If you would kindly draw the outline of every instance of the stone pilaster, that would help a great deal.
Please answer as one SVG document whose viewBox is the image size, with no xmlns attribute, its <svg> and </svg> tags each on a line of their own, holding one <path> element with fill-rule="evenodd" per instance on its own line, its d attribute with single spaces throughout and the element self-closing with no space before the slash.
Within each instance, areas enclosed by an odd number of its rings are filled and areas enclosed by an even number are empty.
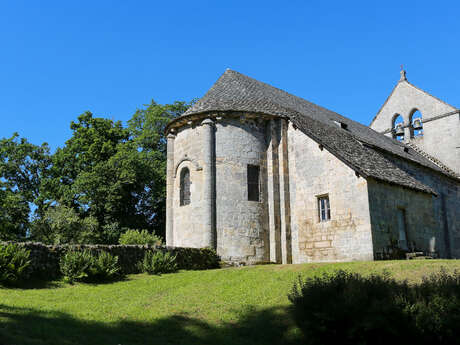
<svg viewBox="0 0 460 345">
<path fill-rule="evenodd" d="M 174 193 L 174 145 L 175 135 L 171 132 L 167 137 L 167 184 L 166 213 L 166 246 L 174 246 L 173 235 L 173 230 L 174 226 L 173 221 L 173 211 L 174 203 L 173 205 Z"/>
<path fill-rule="evenodd" d="M 281 240 L 282 264 L 292 263 L 291 225 L 290 206 L 289 172 L 288 145 L 288 124 L 287 120 L 283 119 L 281 121 L 281 130 L 280 143 L 278 148 L 279 164 L 280 190 L 280 208 Z"/>
<path fill-rule="evenodd" d="M 279 164 L 278 153 L 279 141 L 277 120 L 271 119 L 268 125 L 268 136 L 269 144 L 267 150 L 267 188 L 269 217 L 269 234 L 270 256 L 270 262 L 282 263 L 281 248 L 280 217 L 280 197 L 279 174 Z"/>
<path fill-rule="evenodd" d="M 202 127 L 203 141 L 203 185 L 204 189 L 203 193 L 204 217 L 203 222 L 205 234 L 204 235 L 204 246 L 216 249 L 216 236 L 215 191 L 215 131 L 214 122 L 210 119 L 206 119 L 201 122 Z"/>
</svg>

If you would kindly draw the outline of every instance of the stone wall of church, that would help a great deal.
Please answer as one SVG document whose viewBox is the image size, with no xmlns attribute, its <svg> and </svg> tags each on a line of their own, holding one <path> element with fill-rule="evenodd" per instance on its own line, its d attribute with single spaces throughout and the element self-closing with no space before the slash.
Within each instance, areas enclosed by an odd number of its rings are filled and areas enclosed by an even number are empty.
<svg viewBox="0 0 460 345">
<path fill-rule="evenodd" d="M 193 126 L 189 125 L 179 129 L 174 140 L 173 175 L 172 202 L 173 242 L 166 244 L 181 247 L 193 247 L 198 248 L 206 246 L 204 223 L 206 213 L 203 197 L 204 193 L 203 168 L 204 154 L 203 150 L 204 144 L 203 140 L 204 132 L 204 127 L 199 125 Z M 180 173 L 183 168 L 188 168 L 190 172 L 190 197 L 191 203 L 180 207 Z"/>
<path fill-rule="evenodd" d="M 368 184 L 369 198 L 374 250 L 376 259 L 388 258 L 387 255 L 395 250 L 395 248 L 407 249 L 411 251 L 435 252 L 445 258 L 445 242 L 443 230 L 438 221 L 435 213 L 434 200 L 432 195 L 369 179 Z M 398 214 L 400 212 L 404 220 L 404 225 L 399 225 Z M 400 230 L 405 232 L 405 236 L 400 238 Z M 404 239 L 406 242 L 403 246 L 399 240 Z"/>
<path fill-rule="evenodd" d="M 228 118 L 224 117 L 216 121 L 215 144 L 216 176 L 216 218 L 217 240 L 217 253 L 225 260 L 251 262 L 269 261 L 267 185 L 266 154 L 267 149 L 266 130 L 266 121 L 248 119 L 243 115 L 239 118 Z M 260 170 L 260 186 L 259 201 L 248 201 L 247 168 L 248 164 L 258 166 Z"/>
<path fill-rule="evenodd" d="M 289 125 L 289 157 L 292 241 L 292 254 L 294 263 L 309 262 L 325 262 L 363 260 L 373 260 L 371 225 L 369 209 L 367 180 L 356 175 L 354 171 L 329 152 L 299 130 L 295 130 Z M 331 214 L 331 220 L 324 222 L 319 221 L 318 196 L 329 195 Z"/>
<path fill-rule="evenodd" d="M 266 157 L 267 153 L 267 121 L 260 119 L 250 118 L 243 114 L 234 114 L 230 116 L 213 116 L 212 120 L 203 117 L 179 128 L 170 139 L 168 149 L 173 154 L 168 157 L 169 165 L 175 167 L 168 172 L 168 180 L 171 186 L 168 190 L 168 200 L 171 200 L 171 210 L 167 214 L 167 224 L 171 223 L 172 239 L 166 244 L 184 247 L 215 247 L 222 260 L 252 263 L 269 261 L 269 255 Z M 248 165 L 259 166 L 259 201 L 248 201 Z M 191 191 L 190 204 L 180 206 L 180 171 L 187 167 L 190 171 Z M 209 235 L 210 231 L 214 232 L 211 241 Z"/>
<path fill-rule="evenodd" d="M 439 240 L 437 242 L 437 249 L 442 257 L 447 257 L 460 258 L 460 183 L 441 174 L 419 165 L 387 154 L 387 158 L 421 182 L 431 187 L 437 194 L 437 196 L 430 197 L 431 203 L 431 208 L 434 219 L 435 234 Z M 426 197 L 409 197 L 414 194 L 405 190 L 404 193 L 391 193 L 393 200 L 406 200 L 408 205 L 414 208 L 405 214 L 414 214 L 414 221 L 413 225 L 416 230 L 422 233 L 426 232 L 424 247 L 426 247 L 430 232 L 422 219 L 426 218 L 429 211 Z M 423 217 L 418 217 L 419 213 Z"/>
</svg>

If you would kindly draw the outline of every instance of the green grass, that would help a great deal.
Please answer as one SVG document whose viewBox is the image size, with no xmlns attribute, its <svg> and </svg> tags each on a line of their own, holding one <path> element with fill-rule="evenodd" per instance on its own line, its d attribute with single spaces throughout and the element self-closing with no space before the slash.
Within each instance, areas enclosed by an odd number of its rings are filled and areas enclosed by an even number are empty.
<svg viewBox="0 0 460 345">
<path fill-rule="evenodd" d="M 344 269 L 367 274 L 388 270 L 396 279 L 407 279 L 412 282 L 420 280 L 422 276 L 438 270 L 443 266 L 449 271 L 460 268 L 460 260 L 415 260 L 411 261 L 394 261 L 288 265 L 271 265 L 204 271 L 191 271 L 159 276 L 131 275 L 126 280 L 110 284 L 80 284 L 70 285 L 59 282 L 19 289 L 0 288 L 0 344 L 123 344 L 283 344 L 296 343 L 300 335 L 289 315 L 287 295 L 298 275 L 309 276 Z"/>
</svg>

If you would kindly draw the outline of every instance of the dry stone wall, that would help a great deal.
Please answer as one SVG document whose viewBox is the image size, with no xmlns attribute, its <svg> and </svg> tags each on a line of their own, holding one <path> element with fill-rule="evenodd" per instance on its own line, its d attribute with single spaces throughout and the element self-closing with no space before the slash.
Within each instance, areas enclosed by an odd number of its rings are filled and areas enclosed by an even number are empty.
<svg viewBox="0 0 460 345">
<path fill-rule="evenodd" d="M 176 256 L 177 263 L 180 269 L 195 269 L 218 268 L 219 257 L 212 251 L 206 248 L 202 249 L 192 248 L 173 247 L 142 245 L 47 245 L 36 242 L 19 242 L 18 245 L 30 251 L 30 256 L 31 264 L 29 268 L 32 275 L 47 278 L 54 278 L 60 276 L 59 264 L 60 258 L 69 250 L 87 250 L 94 254 L 104 251 L 119 257 L 119 263 L 122 269 L 125 274 L 138 273 L 136 266 L 138 262 L 142 260 L 146 252 L 151 251 L 157 251 L 168 252 Z"/>
</svg>

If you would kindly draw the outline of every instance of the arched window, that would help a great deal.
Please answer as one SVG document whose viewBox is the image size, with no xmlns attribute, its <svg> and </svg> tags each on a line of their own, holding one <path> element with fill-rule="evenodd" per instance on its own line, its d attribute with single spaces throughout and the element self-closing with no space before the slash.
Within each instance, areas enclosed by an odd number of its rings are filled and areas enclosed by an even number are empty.
<svg viewBox="0 0 460 345">
<path fill-rule="evenodd" d="M 392 121 L 392 130 L 393 138 L 398 140 L 399 141 L 403 141 L 404 139 L 404 122 L 402 116 L 399 114 L 395 114 Z"/>
<path fill-rule="evenodd" d="M 416 137 L 423 136 L 423 130 L 422 115 L 420 111 L 416 109 L 412 112 L 412 113 L 410 117 L 411 129 L 411 135 L 412 137 Z"/>
<path fill-rule="evenodd" d="M 190 190 L 190 172 L 188 168 L 184 167 L 181 171 L 180 176 L 180 206 L 184 206 L 190 204 L 191 195 Z"/>
</svg>

